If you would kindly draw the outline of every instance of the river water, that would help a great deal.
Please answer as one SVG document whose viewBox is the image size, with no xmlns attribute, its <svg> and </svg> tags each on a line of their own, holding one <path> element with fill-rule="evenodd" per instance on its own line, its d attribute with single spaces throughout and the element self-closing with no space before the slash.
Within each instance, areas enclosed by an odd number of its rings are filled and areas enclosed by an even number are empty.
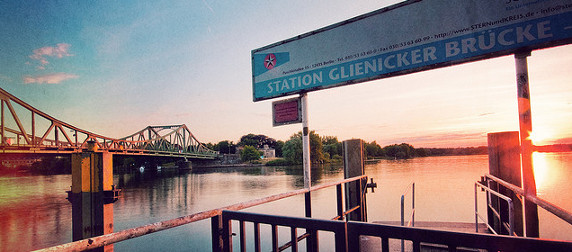
<svg viewBox="0 0 572 252">
<path fill-rule="evenodd" d="M 114 230 L 118 231 L 254 199 L 303 188 L 303 175 L 300 167 L 258 167 L 254 168 L 216 169 L 205 171 L 181 172 L 174 170 L 148 171 L 114 175 L 115 184 L 123 189 L 123 197 L 114 203 Z M 415 182 L 415 221 L 439 221 L 474 222 L 474 183 L 488 171 L 488 156 L 453 156 L 418 158 L 407 160 L 384 160 L 379 163 L 366 166 L 366 174 L 374 179 L 378 186 L 375 192 L 367 195 L 369 221 L 396 221 L 400 219 L 400 198 L 411 183 Z M 71 205 L 66 199 L 66 192 L 71 186 L 71 175 L 56 175 L 52 176 L 34 176 L 0 177 L 0 251 L 25 251 L 47 247 L 71 241 Z M 210 219 L 115 244 L 115 251 L 210 251 Z M 544 154 L 535 153 L 534 157 L 538 195 L 571 212 L 572 170 L 572 153 Z M 572 240 L 572 227 L 539 207 L 540 233 L 542 238 Z M 253 212 L 298 216 L 304 216 L 303 196 L 298 196 L 249 209 Z M 312 193 L 313 217 L 330 218 L 336 215 L 335 190 L 331 188 Z M 343 179 L 342 166 L 320 166 L 312 170 L 312 185 Z M 484 213 L 484 194 L 479 192 L 479 211 Z M 410 207 L 411 195 L 406 194 L 406 208 Z M 327 252 L 327 242 L 321 243 Z M 319 236 L 326 240 L 330 239 L 326 236 Z"/>
</svg>

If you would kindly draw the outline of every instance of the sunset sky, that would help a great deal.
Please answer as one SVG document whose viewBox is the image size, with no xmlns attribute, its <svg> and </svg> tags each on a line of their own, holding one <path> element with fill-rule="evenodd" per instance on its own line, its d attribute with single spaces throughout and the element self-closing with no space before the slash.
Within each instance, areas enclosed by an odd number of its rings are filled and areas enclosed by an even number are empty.
<svg viewBox="0 0 572 252">
<path fill-rule="evenodd" d="M 201 0 L 135 1 L 8 1 L 0 1 L 0 87 L 47 114 L 80 128 L 110 137 L 121 138 L 150 125 L 186 124 L 201 142 L 215 142 L 223 140 L 238 142 L 241 136 L 249 133 L 262 134 L 285 141 L 302 128 L 300 124 L 272 127 L 271 101 L 252 102 L 251 50 L 286 39 L 390 5 L 399 1 L 299 1 L 223 1 Z M 457 147 L 485 145 L 487 132 L 518 131 L 518 115 L 514 56 L 498 58 L 370 82 L 313 92 L 308 94 L 310 129 L 321 135 L 336 136 L 341 140 L 360 138 L 383 145 L 406 142 L 416 147 Z M 533 135 L 545 140 L 536 144 L 572 142 L 572 45 L 533 51 L 528 59 L 532 108 Z"/>
</svg>

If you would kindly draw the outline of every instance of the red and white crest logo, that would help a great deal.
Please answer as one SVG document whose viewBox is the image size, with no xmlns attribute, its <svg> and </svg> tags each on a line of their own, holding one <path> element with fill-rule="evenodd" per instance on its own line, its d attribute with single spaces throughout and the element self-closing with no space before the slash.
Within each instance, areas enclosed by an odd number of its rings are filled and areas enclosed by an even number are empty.
<svg viewBox="0 0 572 252">
<path fill-rule="evenodd" d="M 271 54 L 266 55 L 264 62 L 264 66 L 269 70 L 275 67 L 276 65 L 276 56 L 274 54 L 270 53 Z"/>
</svg>

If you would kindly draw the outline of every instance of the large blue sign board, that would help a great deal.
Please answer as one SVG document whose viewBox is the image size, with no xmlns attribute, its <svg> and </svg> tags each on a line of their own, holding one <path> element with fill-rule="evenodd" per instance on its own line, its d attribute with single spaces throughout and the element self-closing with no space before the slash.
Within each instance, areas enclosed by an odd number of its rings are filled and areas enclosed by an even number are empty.
<svg viewBox="0 0 572 252">
<path fill-rule="evenodd" d="M 385 8 L 342 22 L 252 51 L 253 99 L 257 101 L 343 85 L 353 84 L 361 82 L 499 56 L 530 50 L 566 44 L 572 42 L 572 0 L 413 0 Z"/>
</svg>

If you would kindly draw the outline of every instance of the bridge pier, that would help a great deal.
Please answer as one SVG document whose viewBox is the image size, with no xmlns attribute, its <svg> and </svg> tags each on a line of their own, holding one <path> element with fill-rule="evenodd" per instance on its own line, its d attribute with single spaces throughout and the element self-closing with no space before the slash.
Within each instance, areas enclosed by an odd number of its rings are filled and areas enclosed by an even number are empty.
<svg viewBox="0 0 572 252">
<path fill-rule="evenodd" d="M 178 162 L 177 163 L 179 170 L 192 170 L 193 166 L 191 161 L 184 159 L 186 160 L 182 160 Z"/>
<path fill-rule="evenodd" d="M 113 154 L 108 152 L 98 152 L 95 143 L 89 142 L 87 151 L 72 154 L 72 182 L 71 191 L 68 191 L 68 199 L 72 204 L 72 239 L 75 241 L 106 234 L 113 233 L 113 207 L 112 203 L 116 201 L 118 196 L 119 191 L 113 184 Z M 109 245 L 94 251 L 113 251 L 113 245 Z"/>
</svg>

